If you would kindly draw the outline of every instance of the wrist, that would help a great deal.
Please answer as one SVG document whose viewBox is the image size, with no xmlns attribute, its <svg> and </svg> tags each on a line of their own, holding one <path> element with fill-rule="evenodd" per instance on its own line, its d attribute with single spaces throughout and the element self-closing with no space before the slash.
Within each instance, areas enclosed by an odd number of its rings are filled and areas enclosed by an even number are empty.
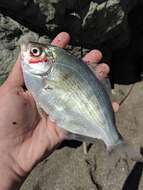
<svg viewBox="0 0 143 190">
<path fill-rule="evenodd" d="M 25 173 L 11 157 L 12 156 L 7 156 L 7 155 L 3 153 L 2 156 L 0 153 L 0 190 L 18 190 L 24 181 L 27 175 Z"/>
</svg>

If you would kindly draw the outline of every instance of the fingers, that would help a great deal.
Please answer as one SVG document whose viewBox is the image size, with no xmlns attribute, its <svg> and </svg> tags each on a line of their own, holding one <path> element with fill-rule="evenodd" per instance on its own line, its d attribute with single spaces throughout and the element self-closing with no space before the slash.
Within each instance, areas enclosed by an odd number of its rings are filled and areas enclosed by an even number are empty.
<svg viewBox="0 0 143 190">
<path fill-rule="evenodd" d="M 83 61 L 88 64 L 96 64 L 100 62 L 102 58 L 103 57 L 101 52 L 98 50 L 93 50 L 91 51 L 83 57 Z M 103 63 L 104 64 L 97 65 L 96 69 L 95 73 L 96 71 L 96 75 L 99 80 L 101 80 L 105 78 L 109 72 L 109 67 L 108 65 Z"/>
<path fill-rule="evenodd" d="M 88 64 L 92 64 L 94 63 L 96 64 L 100 62 L 102 58 L 102 53 L 98 50 L 93 50 L 91 51 L 83 57 L 83 61 Z M 97 77 L 99 80 L 103 80 L 108 74 L 110 70 L 108 65 L 104 63 L 97 65 L 96 68 L 95 72 Z M 115 113 L 116 112 L 119 110 L 119 104 L 116 102 L 112 102 L 112 106 Z"/>
<path fill-rule="evenodd" d="M 119 110 L 119 104 L 116 102 L 112 102 L 112 106 L 115 113 L 116 112 Z"/>
<path fill-rule="evenodd" d="M 87 63 L 87 64 L 91 64 L 95 63 L 95 64 L 101 61 L 102 57 L 103 57 L 101 52 L 98 50 L 92 50 L 83 57 L 83 61 Z M 69 43 L 70 39 L 70 38 L 69 34 L 65 32 L 60 32 L 62 33 L 58 34 L 52 42 L 51 44 L 63 48 Z M 106 77 L 109 72 L 109 68 L 108 65 L 104 64 L 99 64 L 101 65 L 97 66 L 97 69 L 96 73 L 97 77 L 101 80 Z"/>
<path fill-rule="evenodd" d="M 97 65 L 96 70 L 95 72 L 97 77 L 99 80 L 103 80 L 108 74 L 110 70 L 108 65 L 104 63 Z"/>
<path fill-rule="evenodd" d="M 21 66 L 20 61 L 20 54 L 19 54 L 15 64 L 13 67 L 13 68 L 9 75 L 7 81 L 6 79 L 6 84 L 10 86 L 8 87 L 19 87 L 24 85 L 24 80 Z"/>
<path fill-rule="evenodd" d="M 63 48 L 69 43 L 70 39 L 70 35 L 69 34 L 65 32 L 62 32 L 58 34 L 54 39 L 51 44 L 59 47 Z"/>
<path fill-rule="evenodd" d="M 102 58 L 102 53 L 98 50 L 91 50 L 90 52 L 86 54 L 83 58 L 83 61 L 88 64 L 91 64 L 100 62 Z"/>
<path fill-rule="evenodd" d="M 96 72 L 95 70 L 96 74 L 96 75 L 99 80 L 103 80 L 108 74 L 110 70 L 108 65 L 104 63 L 101 64 L 96 67 Z M 112 102 L 112 105 L 114 112 L 118 112 L 119 108 L 119 104 L 116 102 Z"/>
</svg>

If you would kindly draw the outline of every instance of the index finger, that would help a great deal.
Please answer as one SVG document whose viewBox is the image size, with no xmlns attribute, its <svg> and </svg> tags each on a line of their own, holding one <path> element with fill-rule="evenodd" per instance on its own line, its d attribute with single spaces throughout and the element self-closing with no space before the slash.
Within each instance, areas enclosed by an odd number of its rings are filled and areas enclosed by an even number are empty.
<svg viewBox="0 0 143 190">
<path fill-rule="evenodd" d="M 55 37 L 51 43 L 53 45 L 63 48 L 69 43 L 70 39 L 70 35 L 69 34 L 65 32 L 62 32 L 60 33 Z"/>
</svg>

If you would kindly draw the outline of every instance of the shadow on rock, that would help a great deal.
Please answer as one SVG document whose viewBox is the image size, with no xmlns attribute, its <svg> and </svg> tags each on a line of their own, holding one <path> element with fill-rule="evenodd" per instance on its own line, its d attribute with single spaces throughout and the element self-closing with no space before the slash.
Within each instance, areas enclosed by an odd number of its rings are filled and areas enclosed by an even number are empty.
<svg viewBox="0 0 143 190">
<path fill-rule="evenodd" d="M 5 15 L 9 16 L 21 24 L 36 32 L 43 34 L 45 34 L 47 30 L 46 25 L 46 16 L 43 14 L 42 14 L 38 4 L 35 4 L 33 0 L 29 1 L 26 0 L 22 1 L 18 1 L 16 0 L 12 1 L 4 0 L 0 0 L 0 12 L 4 14 Z"/>
<path fill-rule="evenodd" d="M 81 146 L 82 142 L 81 142 L 74 140 L 66 140 L 60 145 L 59 149 L 62 148 L 66 146 L 72 148 L 76 148 L 80 146 Z"/>
<path fill-rule="evenodd" d="M 111 75 L 111 79 L 114 83 L 123 84 L 131 84 L 137 82 L 141 80 L 143 71 L 142 61 L 143 53 L 142 55 L 143 43 L 143 34 L 142 36 L 143 30 L 143 5 L 137 5 L 128 15 L 128 23 L 130 30 L 130 40 L 128 46 L 120 48 L 112 52 L 113 56 L 112 55 L 112 60 L 111 62 L 115 64 L 111 64 L 111 68 L 112 72 Z"/>
<path fill-rule="evenodd" d="M 141 176 L 142 176 L 143 168 L 143 163 L 137 162 L 139 163 L 136 163 L 134 167 L 126 180 L 123 186 L 122 190 L 138 190 Z"/>
<path fill-rule="evenodd" d="M 138 190 L 141 177 L 142 177 L 143 169 L 143 162 L 137 162 L 129 175 L 124 184 L 122 190 Z M 142 156 L 143 154 L 143 148 L 141 148 L 141 151 L 140 149 Z"/>
</svg>

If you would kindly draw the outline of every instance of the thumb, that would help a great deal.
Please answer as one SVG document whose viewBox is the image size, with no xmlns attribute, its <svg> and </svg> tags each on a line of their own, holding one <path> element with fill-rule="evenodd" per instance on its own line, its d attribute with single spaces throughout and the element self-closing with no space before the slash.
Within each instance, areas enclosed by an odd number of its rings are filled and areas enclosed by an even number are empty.
<svg viewBox="0 0 143 190">
<path fill-rule="evenodd" d="M 24 80 L 21 66 L 20 61 L 20 54 L 19 54 L 15 64 L 12 69 L 12 70 L 9 75 L 5 83 L 10 87 L 19 87 L 24 85 Z"/>
</svg>

